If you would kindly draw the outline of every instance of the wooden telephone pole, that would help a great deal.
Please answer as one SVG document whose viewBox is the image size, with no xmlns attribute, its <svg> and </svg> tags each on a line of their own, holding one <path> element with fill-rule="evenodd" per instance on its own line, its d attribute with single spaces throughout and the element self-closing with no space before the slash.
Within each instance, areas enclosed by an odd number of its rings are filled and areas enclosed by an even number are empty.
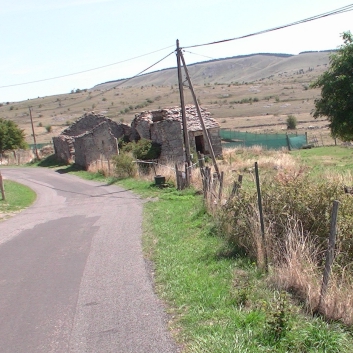
<svg viewBox="0 0 353 353">
<path fill-rule="evenodd" d="M 189 167 L 191 166 L 190 145 L 186 117 L 185 102 L 184 97 L 183 84 L 181 66 L 181 62 L 182 54 L 181 50 L 179 46 L 179 42 L 178 38 L 176 42 L 177 50 L 177 58 L 178 78 L 179 88 L 181 107 L 182 122 L 183 130 L 184 141 L 185 153 L 185 161 L 187 166 L 186 173 L 186 185 L 189 186 L 190 184 L 190 173 L 191 171 Z"/>
<path fill-rule="evenodd" d="M 31 109 L 29 106 L 30 119 L 31 121 L 32 131 L 34 143 L 35 152 L 37 160 L 41 159 L 39 157 L 36 141 L 36 138 L 34 128 L 32 114 Z"/>
<path fill-rule="evenodd" d="M 185 61 L 181 50 L 179 46 L 179 42 L 177 39 L 177 47 L 178 65 L 178 69 L 179 87 L 180 92 L 184 92 L 181 90 L 183 89 L 181 79 L 181 74 L 180 59 L 183 65 L 186 77 L 189 84 L 189 88 L 191 92 L 198 115 L 203 132 L 204 137 L 208 144 L 210 151 L 211 156 L 214 166 L 218 179 L 220 179 L 220 174 L 216 160 L 211 140 L 203 119 L 199 105 L 195 94 L 191 80 Z M 184 98 L 183 96 L 182 109 L 184 104 L 184 110 L 185 112 Z M 183 124 L 184 132 L 185 130 L 184 126 Z M 180 75 L 179 73 L 180 69 Z"/>
</svg>

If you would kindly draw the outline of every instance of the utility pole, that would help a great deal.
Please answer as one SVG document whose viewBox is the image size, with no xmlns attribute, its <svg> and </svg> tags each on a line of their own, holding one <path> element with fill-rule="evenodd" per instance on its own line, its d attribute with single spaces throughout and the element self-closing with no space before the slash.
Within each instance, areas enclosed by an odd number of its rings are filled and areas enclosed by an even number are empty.
<svg viewBox="0 0 353 353">
<path fill-rule="evenodd" d="M 30 119 L 31 121 L 32 131 L 34 143 L 35 152 L 37 160 L 41 159 L 39 157 L 36 141 L 36 138 L 34 128 L 31 109 L 29 106 Z"/>
<path fill-rule="evenodd" d="M 186 114 L 184 97 L 183 86 L 181 66 L 181 61 L 182 55 L 181 50 L 179 46 L 179 41 L 177 38 L 176 42 L 177 50 L 177 58 L 178 78 L 179 88 L 181 107 L 181 111 L 183 131 L 184 138 L 185 154 L 185 159 L 187 167 L 186 172 L 186 185 L 189 186 L 190 184 L 190 175 L 191 171 L 189 167 L 190 167 L 191 163 L 190 152 L 190 147 L 188 129 L 187 127 Z"/>
<path fill-rule="evenodd" d="M 182 61 L 186 76 L 186 77 L 188 81 L 190 90 L 192 94 L 194 102 L 198 115 L 203 132 L 203 134 L 206 139 L 208 143 L 211 155 L 211 156 L 218 179 L 220 179 L 220 174 L 216 160 L 211 140 L 208 132 L 205 125 L 197 99 L 194 91 L 193 87 L 184 58 L 182 53 L 180 50 L 180 57 Z"/>
</svg>

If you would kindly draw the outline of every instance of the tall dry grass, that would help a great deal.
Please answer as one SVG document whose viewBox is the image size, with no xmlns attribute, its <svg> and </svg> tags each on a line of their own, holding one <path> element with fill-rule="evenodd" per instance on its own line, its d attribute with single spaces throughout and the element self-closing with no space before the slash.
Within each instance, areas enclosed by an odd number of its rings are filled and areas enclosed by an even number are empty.
<svg viewBox="0 0 353 353">
<path fill-rule="evenodd" d="M 281 260 L 273 264 L 270 279 L 278 288 L 291 292 L 305 304 L 308 312 L 313 313 L 319 313 L 328 319 L 336 321 L 339 320 L 348 325 L 353 325 L 353 291 L 352 274 L 344 274 L 344 271 L 333 271 L 329 283 L 329 287 L 327 292 L 320 302 L 320 296 L 323 274 L 321 267 L 319 267 L 315 259 L 321 257 L 318 250 L 315 240 L 304 234 L 303 230 L 299 222 L 289 222 L 287 229 L 287 236 L 283 247 L 278 248 L 272 247 L 272 254 Z"/>
<path fill-rule="evenodd" d="M 231 184 L 238 174 L 244 174 L 247 183 L 233 199 L 229 198 L 231 187 L 225 188 L 223 201 L 210 199 L 206 204 L 213 215 L 223 236 L 234 246 L 243 250 L 263 268 L 265 251 L 269 262 L 272 282 L 279 288 L 292 292 L 304 303 L 308 311 L 313 313 L 318 310 L 321 286 L 332 204 L 334 199 L 340 200 L 340 207 L 336 256 L 328 290 L 320 305 L 319 312 L 329 320 L 340 320 L 347 324 L 353 324 L 353 281 L 352 261 L 353 255 L 353 217 L 351 216 L 353 208 L 353 196 L 344 193 L 343 185 L 353 185 L 352 173 L 338 174 L 330 173 L 317 180 L 311 179 L 308 169 L 288 153 L 264 151 L 257 147 L 244 151 L 237 149 L 225 151 L 224 159 L 220 165 L 225 174 L 225 184 Z M 253 167 L 256 160 L 260 166 L 260 172 L 265 223 L 266 243 L 262 242 Z"/>
<path fill-rule="evenodd" d="M 353 269 L 352 265 L 353 251 L 353 217 L 351 216 L 353 207 L 353 196 L 344 195 L 343 185 L 353 185 L 353 175 L 349 173 L 339 175 L 332 173 L 323 176 L 319 182 L 309 179 L 308 169 L 286 151 L 268 151 L 256 146 L 248 149 L 237 148 L 224 151 L 223 159 L 219 163 L 219 168 L 224 174 L 224 186 L 221 199 L 219 199 L 219 183 L 215 182 L 215 188 L 205 200 L 206 207 L 213 216 L 220 233 L 235 247 L 244 251 L 264 269 L 266 256 L 269 263 L 269 278 L 276 287 L 289 291 L 302 300 L 309 313 L 317 311 L 319 301 L 327 239 L 329 232 L 330 210 L 333 199 L 341 200 L 338 231 L 337 253 L 326 296 L 321 302 L 320 313 L 328 319 L 339 320 L 349 325 L 353 324 Z M 173 162 L 144 165 L 139 163 L 137 178 L 153 181 L 154 175 L 163 175 L 169 184 L 176 184 L 175 166 Z M 254 174 L 254 162 L 259 164 L 262 185 L 266 243 L 263 243 L 260 225 Z M 202 191 L 202 182 L 199 169 L 194 167 L 191 174 L 191 184 L 196 189 Z M 239 174 L 243 174 L 244 186 L 234 197 L 230 198 L 233 184 L 237 179 Z M 183 170 L 183 166 L 179 164 L 178 169 Z"/>
</svg>

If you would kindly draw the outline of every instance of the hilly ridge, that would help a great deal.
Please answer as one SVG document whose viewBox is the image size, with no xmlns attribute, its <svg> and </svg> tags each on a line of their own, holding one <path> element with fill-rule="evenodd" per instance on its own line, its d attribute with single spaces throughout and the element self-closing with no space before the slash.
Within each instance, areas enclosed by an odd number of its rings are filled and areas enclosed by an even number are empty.
<svg viewBox="0 0 353 353">
<path fill-rule="evenodd" d="M 319 128 L 329 136 L 326 119 L 315 120 L 310 114 L 314 107 L 314 101 L 320 94 L 320 89 L 310 89 L 310 84 L 327 69 L 329 62 L 329 52 L 306 52 L 297 55 L 283 54 L 266 54 L 262 53 L 207 61 L 188 65 L 189 71 L 198 100 L 202 107 L 211 112 L 212 116 L 219 122 L 221 128 L 228 128 L 249 131 L 280 131 L 286 128 L 285 122 L 288 115 L 293 115 L 299 120 L 298 129 Z M 123 80 L 114 80 L 97 85 L 92 88 L 83 88 L 70 93 L 41 97 L 20 102 L 7 102 L 0 105 L 0 117 L 15 121 L 25 132 L 29 143 L 33 142 L 28 106 L 31 106 L 37 140 L 40 143 L 48 143 L 65 128 L 85 113 L 91 111 L 104 115 L 114 120 L 129 124 L 137 112 L 165 108 L 180 105 L 176 68 L 169 68 L 136 77 L 123 84 Z M 194 104 L 189 90 L 185 89 L 185 104 Z"/>
<path fill-rule="evenodd" d="M 243 55 L 229 58 L 217 59 L 188 65 L 188 69 L 193 83 L 198 84 L 231 83 L 235 82 L 240 83 L 251 82 L 265 79 L 276 75 L 285 73 L 289 74 L 297 71 L 320 66 L 328 66 L 330 50 L 323 52 L 306 52 L 296 55 L 263 53 L 247 55 Z M 176 68 L 170 68 L 142 75 L 127 82 L 124 86 L 159 85 L 166 85 L 177 84 Z M 94 86 L 94 89 L 109 89 L 124 80 L 117 80 L 104 83 Z"/>
</svg>

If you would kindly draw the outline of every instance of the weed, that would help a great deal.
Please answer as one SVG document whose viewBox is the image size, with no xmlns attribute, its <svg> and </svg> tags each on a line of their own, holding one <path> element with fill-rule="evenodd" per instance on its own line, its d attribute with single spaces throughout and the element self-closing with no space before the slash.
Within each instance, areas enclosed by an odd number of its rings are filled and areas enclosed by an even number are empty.
<svg viewBox="0 0 353 353">
<path fill-rule="evenodd" d="M 266 322 L 265 331 L 268 337 L 270 342 L 275 342 L 283 338 L 290 329 L 290 311 L 287 298 L 287 292 L 282 292 L 280 293 L 275 293 L 274 302 L 269 309 L 267 307 L 266 314 L 267 318 Z"/>
<path fill-rule="evenodd" d="M 121 154 L 114 156 L 113 161 L 115 165 L 115 172 L 116 176 L 120 178 L 133 177 L 135 176 L 137 172 L 137 168 L 135 162 L 134 164 L 134 159 L 130 154 L 126 153 L 121 153 Z"/>
</svg>

